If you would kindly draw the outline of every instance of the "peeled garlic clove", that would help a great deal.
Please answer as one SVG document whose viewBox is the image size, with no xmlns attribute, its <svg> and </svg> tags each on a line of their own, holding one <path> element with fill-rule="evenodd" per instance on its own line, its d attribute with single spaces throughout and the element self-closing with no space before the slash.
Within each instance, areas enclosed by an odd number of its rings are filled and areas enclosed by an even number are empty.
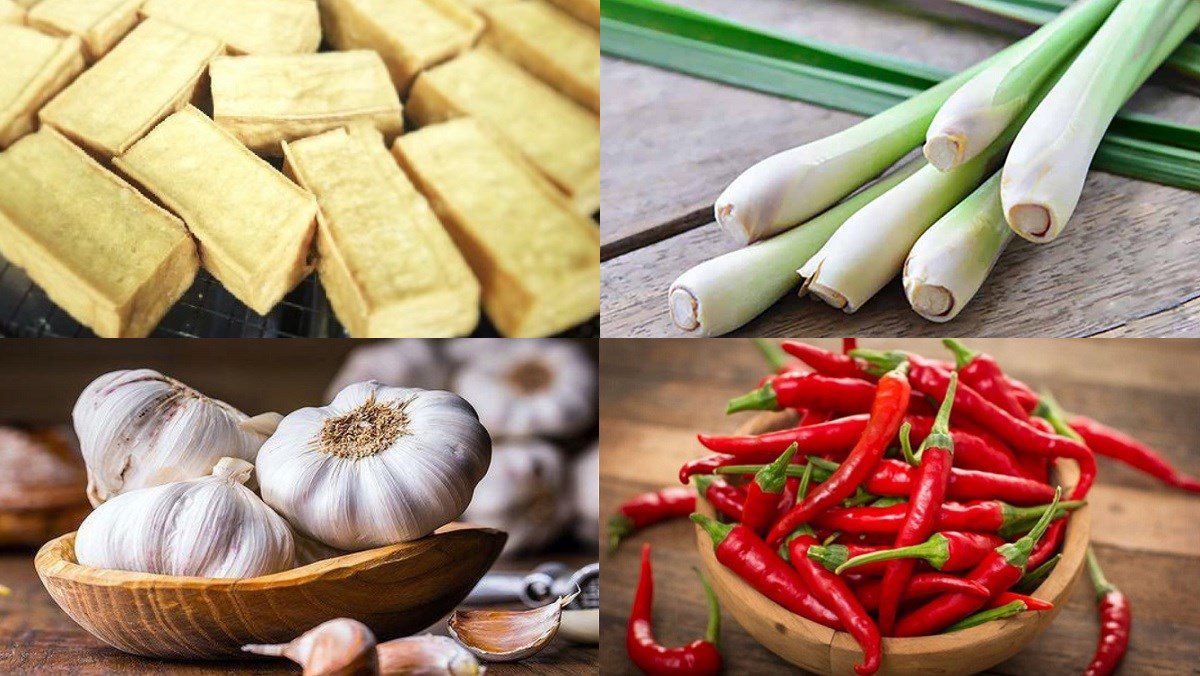
<svg viewBox="0 0 1200 676">
<path fill-rule="evenodd" d="M 560 629 L 560 634 L 564 639 L 574 643 L 585 645 L 597 645 L 599 641 L 599 609 L 567 610 L 563 612 Z"/>
<path fill-rule="evenodd" d="M 376 649 L 376 640 L 370 629 L 358 621 L 346 618 L 338 618 L 324 623 L 305 633 L 290 643 L 273 645 L 244 645 L 242 651 L 267 656 L 285 657 L 303 666 L 303 676 L 373 676 L 379 673 L 379 664 Z"/>
<path fill-rule="evenodd" d="M 451 634 L 470 651 L 485 661 L 492 662 L 505 662 L 521 660 L 539 652 L 555 637 L 560 625 L 562 608 L 570 604 L 578 594 L 573 594 L 536 609 L 521 611 L 495 610 L 455 610 L 448 623 L 448 628 Z"/>
<path fill-rule="evenodd" d="M 454 640 L 444 636 L 424 635 L 388 641 L 377 646 L 380 670 L 382 675 L 445 676 L 478 676 L 484 674 L 486 670 L 471 653 Z"/>
</svg>

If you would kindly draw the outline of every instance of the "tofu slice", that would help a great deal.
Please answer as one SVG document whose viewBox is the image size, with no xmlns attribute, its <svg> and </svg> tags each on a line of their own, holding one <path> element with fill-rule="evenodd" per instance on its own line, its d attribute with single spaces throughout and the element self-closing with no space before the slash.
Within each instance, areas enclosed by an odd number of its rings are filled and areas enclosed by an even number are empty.
<svg viewBox="0 0 1200 676">
<path fill-rule="evenodd" d="M 466 118 L 427 127 L 399 138 L 392 152 L 436 210 L 482 284 L 484 309 L 503 336 L 532 337 L 556 334 L 596 315 L 599 310 L 599 236 L 596 224 L 574 211 L 556 189 L 474 120 Z"/>
<path fill-rule="evenodd" d="M 354 125 L 349 133 L 342 128 L 285 144 L 286 170 L 318 200 L 317 268 L 334 311 L 351 336 L 366 338 L 397 337 L 444 337 L 470 334 L 479 321 L 480 287 L 471 270 L 423 196 L 415 188 L 390 155 L 378 131 L 366 125 Z"/>
<path fill-rule="evenodd" d="M 77 144 L 98 155 L 109 157 L 121 154 L 165 117 L 188 103 L 209 62 L 224 49 L 220 41 L 190 33 L 166 23 L 151 19 L 143 22 L 97 64 L 87 70 L 42 109 L 39 115 L 41 122 L 52 126 Z"/>
<path fill-rule="evenodd" d="M 556 89 L 598 114 L 600 110 L 600 55 L 599 32 L 578 21 L 559 9 L 540 0 L 526 0 L 521 2 L 499 3 L 480 10 L 488 21 L 485 43 Z"/>
<path fill-rule="evenodd" d="M 409 116 L 421 126 L 468 115 L 477 119 L 514 147 L 566 195 L 579 213 L 589 215 L 599 209 L 600 118 L 488 48 L 480 47 L 422 73 L 416 80 L 407 103 Z"/>
<path fill-rule="evenodd" d="M 384 60 L 399 91 L 405 92 L 418 72 L 448 59 L 470 48 L 482 32 L 484 25 L 483 19 L 454 0 L 320 0 L 323 24 L 330 43 L 339 50 L 368 49 L 378 52 Z"/>
<path fill-rule="evenodd" d="M 5 67 L 0 70 L 0 151 L 35 129 L 38 109 L 76 77 L 85 68 L 80 39 L 76 36 L 62 37 L 48 36 L 30 28 L 0 25 L 0 43 L 11 50 L 5 61 Z"/>
<path fill-rule="evenodd" d="M 316 52 L 322 39 L 318 8 L 313 0 L 173 0 L 149 0 L 141 7 L 141 14 L 146 17 L 160 19 L 195 33 L 208 36 L 223 42 L 230 54 L 295 54 Z"/>
<path fill-rule="evenodd" d="M 22 269 L 67 313 L 102 337 L 144 337 L 150 333 L 173 304 L 191 286 L 199 264 L 195 245 L 182 223 L 51 129 L 26 136 L 0 155 L 0 254 Z"/>
<path fill-rule="evenodd" d="M 12 0 L 0 0 L 0 25 L 6 24 L 21 25 L 25 23 L 26 9 Z"/>
<path fill-rule="evenodd" d="M 372 51 L 358 50 L 305 55 L 220 57 L 212 62 L 211 71 L 214 120 L 255 152 L 275 156 L 282 156 L 282 142 L 299 139 L 360 121 L 369 123 L 382 132 L 389 141 L 403 131 L 403 116 L 399 97 L 380 55 Z"/>
<path fill-rule="evenodd" d="M 171 115 L 114 161 L 114 165 L 179 215 L 198 241 L 202 263 L 233 295 L 259 314 L 265 315 L 311 271 L 309 252 L 316 223 L 316 203 L 312 196 L 244 146 L 196 108 L 188 106 Z"/>
<path fill-rule="evenodd" d="M 579 20 L 599 30 L 600 26 L 600 0 L 549 0 L 556 5 Z"/>
<path fill-rule="evenodd" d="M 98 60 L 112 48 L 137 24 L 139 7 L 143 0 L 41 0 L 28 12 L 27 23 L 31 26 L 53 35 L 76 35 L 82 39 L 86 58 L 91 62 Z"/>
</svg>

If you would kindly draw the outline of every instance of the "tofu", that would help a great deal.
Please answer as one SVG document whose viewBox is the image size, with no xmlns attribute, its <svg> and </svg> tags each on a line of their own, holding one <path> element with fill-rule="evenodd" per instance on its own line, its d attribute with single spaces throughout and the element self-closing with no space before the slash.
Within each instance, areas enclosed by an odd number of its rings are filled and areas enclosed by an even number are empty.
<svg viewBox="0 0 1200 676">
<path fill-rule="evenodd" d="M 195 245 L 181 222 L 54 131 L 47 128 L 27 136 L 0 155 L 0 254 L 22 269 L 67 313 L 102 337 L 144 337 L 150 333 L 173 304 L 191 286 L 199 264 Z"/>
<path fill-rule="evenodd" d="M 74 142 L 97 155 L 109 157 L 121 154 L 165 117 L 189 103 L 209 62 L 224 49 L 219 41 L 190 33 L 166 23 L 151 19 L 143 22 L 106 56 L 80 76 L 40 111 L 40 121 L 55 128 Z"/>
<path fill-rule="evenodd" d="M 12 0 L 0 0 L 0 25 L 8 24 L 17 25 L 21 25 L 25 23 L 26 9 Z"/>
<path fill-rule="evenodd" d="M 42 0 L 31 8 L 26 19 L 29 25 L 50 34 L 63 36 L 76 35 L 82 39 L 85 56 L 91 63 L 101 58 L 137 24 L 139 7 L 143 0 Z"/>
<path fill-rule="evenodd" d="M 198 242 L 202 264 L 240 301 L 264 316 L 311 271 L 309 254 L 316 223 L 316 203 L 312 196 L 244 146 L 197 109 L 189 105 L 165 119 L 148 134 L 113 161 L 115 166 L 181 217 Z"/>
<path fill-rule="evenodd" d="M 413 86 L 407 105 L 409 116 L 421 126 L 469 115 L 483 123 L 502 139 L 514 147 L 566 195 L 579 213 L 589 215 L 599 209 L 600 118 L 488 48 L 480 47 L 421 74 Z"/>
<path fill-rule="evenodd" d="M 195 33 L 211 37 L 224 43 L 229 54 L 290 54 L 311 53 L 317 51 L 322 38 L 318 8 L 313 0 L 170 0 L 149 0 L 140 8 L 143 16 L 162 20 Z"/>
<path fill-rule="evenodd" d="M 555 188 L 473 119 L 465 118 L 420 129 L 397 140 L 392 150 L 398 161 L 431 203 L 482 284 L 484 310 L 500 332 L 507 337 L 532 337 L 556 334 L 593 317 L 599 312 L 599 230 L 591 220 L 577 214 Z"/>
<path fill-rule="evenodd" d="M 600 26 L 600 0 L 549 0 L 563 10 L 577 19 L 599 30 Z"/>
<path fill-rule="evenodd" d="M 303 138 L 356 122 L 366 122 L 381 131 L 389 141 L 403 131 L 403 116 L 399 97 L 380 55 L 372 51 L 358 50 L 307 55 L 221 57 L 213 61 L 211 72 L 214 120 L 255 152 L 275 156 L 282 156 L 282 142 Z"/>
<path fill-rule="evenodd" d="M 349 133 L 343 128 L 285 144 L 286 171 L 315 196 L 318 203 L 317 268 L 335 313 L 352 337 L 371 338 L 396 337 L 443 337 L 469 334 L 479 322 L 480 285 L 430 206 L 396 164 L 377 129 L 357 124 Z"/>
<path fill-rule="evenodd" d="M 470 10 L 457 4 L 456 0 L 320 0 L 324 29 L 330 43 L 339 50 L 368 49 L 378 52 L 382 57 L 398 90 L 405 93 L 417 73 L 471 48 L 483 30 L 484 20 Z"/>
<path fill-rule="evenodd" d="M 81 41 L 77 36 L 61 37 L 49 36 L 29 28 L 0 24 L 0 44 L 5 44 L 10 51 L 0 72 L 0 151 L 21 137 L 35 130 L 38 110 L 77 76 L 84 68 Z"/>
<path fill-rule="evenodd" d="M 540 0 L 528 0 L 520 2 L 499 3 L 480 10 L 487 20 L 486 43 L 508 58 L 556 89 L 596 113 L 600 113 L 600 55 L 599 32 L 581 23 L 559 9 Z"/>
</svg>

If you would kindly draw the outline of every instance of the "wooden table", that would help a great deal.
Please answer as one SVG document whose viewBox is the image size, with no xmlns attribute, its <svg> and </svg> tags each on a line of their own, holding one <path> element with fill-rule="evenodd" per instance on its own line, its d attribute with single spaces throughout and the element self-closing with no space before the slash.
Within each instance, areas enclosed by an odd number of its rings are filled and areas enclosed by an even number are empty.
<svg viewBox="0 0 1200 676">
<path fill-rule="evenodd" d="M 712 202 L 731 180 L 761 158 L 849 127 L 861 118 L 608 57 L 603 61 L 602 238 L 602 335 L 614 337 L 683 336 L 667 315 L 666 293 L 671 282 L 688 268 L 737 247 L 712 221 Z M 742 335 L 943 335 L 947 332 L 979 336 L 1200 335 L 1200 270 L 1194 254 L 1200 241 L 1200 201 L 1194 193 L 1092 172 L 1078 210 L 1064 235 L 1051 244 L 1037 245 L 1015 239 L 976 298 L 949 326 L 928 322 L 911 311 L 898 282 L 890 284 L 853 316 L 791 293 L 738 333 Z M 903 11 L 912 2 L 936 4 L 936 0 L 899 0 L 890 3 L 855 0 L 671 0 L 757 26 L 869 50 L 950 70 L 961 70 L 1011 43 L 1013 36 Z M 1152 82 L 1135 97 L 1132 109 L 1191 124 L 1200 124 L 1200 108 L 1193 97 Z"/>
<path fill-rule="evenodd" d="M 612 513 L 620 502 L 637 493 L 674 483 L 679 464 L 703 453 L 694 436 L 697 431 L 732 432 L 749 414 L 722 416 L 725 400 L 752 388 L 765 369 L 755 348 L 744 340 L 603 341 L 601 356 L 601 513 Z M 1100 458 L 1099 480 L 1090 495 L 1093 543 L 1109 577 L 1130 597 L 1136 622 L 1122 674 L 1176 674 L 1196 669 L 1200 654 L 1200 538 L 1200 497 L 1172 490 L 1116 462 Z M 1009 372 L 1037 387 L 1049 387 L 1068 410 L 1084 412 L 1151 443 L 1185 471 L 1200 475 L 1200 341 L 1125 341 L 978 340 L 970 343 L 997 356 Z M 601 661 L 607 674 L 637 673 L 625 654 L 623 635 L 637 577 L 638 547 L 642 541 L 652 543 L 655 569 L 655 628 L 665 645 L 680 645 L 703 635 L 705 619 L 703 594 L 690 569 L 698 561 L 692 524 L 679 521 L 658 525 L 631 539 L 614 555 L 604 557 Z M 1090 585 L 1082 579 L 1053 625 L 1021 653 L 992 671 L 1003 674 L 1079 674 L 1092 654 L 1097 636 L 1096 612 Z M 729 673 L 776 673 L 787 665 L 758 644 L 725 613 L 721 642 Z M 864 347 L 896 347 L 933 355 L 946 354 L 935 341 L 865 341 Z M 834 348 L 834 341 L 813 341 Z"/>
</svg>

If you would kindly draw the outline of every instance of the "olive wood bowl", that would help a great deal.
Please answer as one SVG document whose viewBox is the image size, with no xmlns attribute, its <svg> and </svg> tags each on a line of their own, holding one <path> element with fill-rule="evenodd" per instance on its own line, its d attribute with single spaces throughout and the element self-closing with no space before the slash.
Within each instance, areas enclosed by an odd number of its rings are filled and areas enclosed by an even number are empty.
<svg viewBox="0 0 1200 676">
<path fill-rule="evenodd" d="M 1073 512 L 1066 530 L 1061 559 L 1049 576 L 1031 596 L 1052 602 L 1056 607 L 1049 611 L 1023 613 L 1015 617 L 991 622 L 962 631 L 925 637 L 884 639 L 880 676 L 918 674 L 969 674 L 986 670 L 1013 656 L 1049 626 L 1068 599 L 1070 589 L 1083 569 L 1090 528 L 1088 506 Z M 724 610 L 760 643 L 783 659 L 804 669 L 823 674 L 854 674 L 853 666 L 862 662 L 862 652 L 852 637 L 791 613 L 763 596 L 716 560 L 711 538 L 697 525 L 697 544 L 705 574 L 711 582 Z M 785 428 L 795 424 L 797 418 L 788 412 L 758 414 L 738 431 L 742 434 L 755 434 Z M 1066 491 L 1078 479 L 1078 470 L 1073 462 L 1060 461 L 1057 469 Z M 697 510 L 713 518 L 715 512 L 705 500 L 698 500 Z"/>
<path fill-rule="evenodd" d="M 147 657 L 215 659 L 241 655 L 241 645 L 286 643 L 326 620 L 342 617 L 357 619 L 370 627 L 380 641 L 413 634 L 432 624 L 453 610 L 491 567 L 504 547 L 505 532 L 456 522 L 415 541 L 340 556 L 271 575 L 245 579 L 223 579 L 166 576 L 86 567 L 75 562 L 74 532 L 46 543 L 36 555 L 35 565 L 42 582 L 58 605 L 75 621 L 100 640 L 123 651 Z"/>
</svg>

